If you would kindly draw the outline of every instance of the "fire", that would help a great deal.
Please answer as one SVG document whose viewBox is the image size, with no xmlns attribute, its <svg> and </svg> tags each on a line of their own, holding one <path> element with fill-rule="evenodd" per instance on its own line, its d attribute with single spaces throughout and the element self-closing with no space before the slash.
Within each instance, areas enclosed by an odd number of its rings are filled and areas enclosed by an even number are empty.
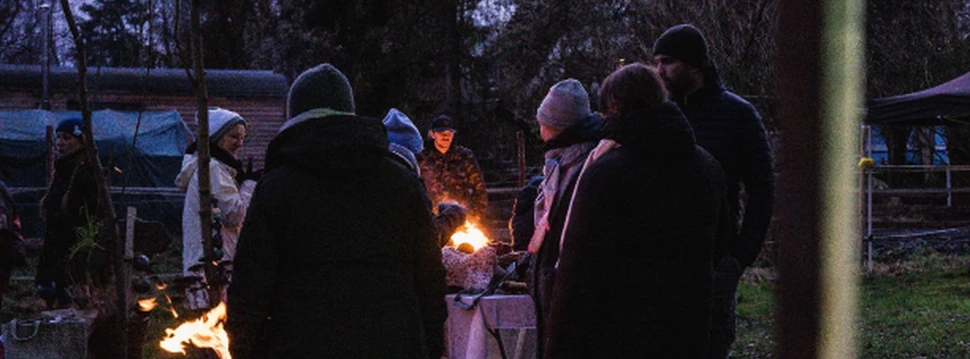
<svg viewBox="0 0 970 359">
<path fill-rule="evenodd" d="M 172 314 L 174 318 L 178 318 L 179 316 L 176 310 L 175 309 L 170 296 L 168 294 L 164 294 L 165 297 L 169 305 L 169 309 Z"/>
<path fill-rule="evenodd" d="M 166 338 L 160 342 L 160 347 L 169 352 L 185 354 L 185 343 L 190 343 L 197 348 L 210 348 L 214 350 L 220 359 L 230 359 L 228 335 L 224 328 L 226 317 L 226 306 L 224 302 L 221 303 L 207 313 L 203 314 L 201 318 L 183 323 L 175 329 L 166 329 Z"/>
<path fill-rule="evenodd" d="M 153 310 L 158 304 L 157 302 L 157 298 L 147 298 L 149 299 L 144 299 L 138 300 L 138 304 L 140 312 L 149 312 Z"/>
<path fill-rule="evenodd" d="M 457 249 L 464 243 L 468 244 L 475 250 L 486 246 L 491 242 L 489 238 L 485 236 L 483 232 L 474 225 L 473 223 L 466 221 L 466 223 L 457 231 L 451 236 L 452 246 Z"/>
</svg>

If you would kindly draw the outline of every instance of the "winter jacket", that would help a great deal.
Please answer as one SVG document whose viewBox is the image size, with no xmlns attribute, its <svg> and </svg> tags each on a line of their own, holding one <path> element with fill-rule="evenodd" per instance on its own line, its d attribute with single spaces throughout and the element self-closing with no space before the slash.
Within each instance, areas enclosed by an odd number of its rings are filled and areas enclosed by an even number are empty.
<svg viewBox="0 0 970 359">
<path fill-rule="evenodd" d="M 419 156 L 420 172 L 425 184 L 429 196 L 433 204 L 445 201 L 457 202 L 468 209 L 470 217 L 479 218 L 486 215 L 488 197 L 484 181 L 477 161 L 472 151 L 464 147 L 453 144 L 445 153 L 441 153 L 432 145 L 427 145 Z"/>
<path fill-rule="evenodd" d="M 440 247 L 444 247 L 450 242 L 450 238 L 459 228 L 465 224 L 467 214 L 467 210 L 462 206 L 452 202 L 443 202 L 438 204 L 437 214 L 434 218 L 434 222 L 437 233 L 437 242 Z M 395 155 L 395 159 L 399 161 L 415 174 L 420 175 L 420 168 L 413 152 L 406 147 L 392 142 L 388 149 L 391 153 Z"/>
<path fill-rule="evenodd" d="M 79 239 L 76 229 L 89 223 L 89 220 L 100 221 L 104 214 L 103 207 L 99 205 L 99 196 L 100 190 L 96 180 L 96 166 L 85 159 L 85 149 L 60 158 L 55 161 L 55 172 L 49 189 L 42 201 L 42 212 L 45 218 L 46 228 L 41 256 L 37 271 L 36 284 L 48 286 L 56 282 L 57 288 L 64 289 L 73 284 L 84 282 L 89 268 L 88 264 L 103 268 L 107 267 L 105 263 L 86 263 L 87 256 L 76 254 L 71 257 L 71 249 L 78 243 Z"/>
<path fill-rule="evenodd" d="M 675 99 L 692 126 L 698 144 L 715 157 L 722 166 L 727 184 L 732 224 L 741 227 L 733 244 L 727 249 L 743 269 L 752 264 L 760 252 L 769 228 L 772 214 L 774 190 L 774 176 L 771 152 L 766 139 L 766 132 L 758 112 L 750 103 L 724 88 L 714 66 L 705 73 L 705 86 L 684 98 Z M 742 182 L 748 198 L 742 210 L 740 195 Z"/>
<path fill-rule="evenodd" d="M 443 324 L 446 317 L 444 273 L 428 200 L 418 176 L 388 151 L 388 141 L 380 120 L 345 114 L 317 116 L 287 127 L 272 140 L 267 151 L 266 172 L 258 184 L 242 231 L 234 264 L 233 280 L 228 289 L 228 330 L 233 358 L 439 358 L 443 350 Z"/>
<path fill-rule="evenodd" d="M 603 118 L 598 114 L 594 114 L 582 120 L 548 141 L 545 145 L 544 181 L 540 184 L 534 207 L 535 231 L 527 248 L 534 254 L 531 259 L 529 278 L 531 293 L 535 302 L 539 343 L 538 349 L 541 354 L 543 344 L 548 341 L 548 330 L 543 326 L 547 321 L 555 280 L 556 264 L 559 259 L 559 243 L 569 203 L 580 171 L 588 155 L 603 136 Z"/>
<path fill-rule="evenodd" d="M 544 358 L 700 358 L 706 354 L 710 323 L 709 315 L 713 275 L 712 264 L 714 242 L 727 217 L 723 177 L 717 162 L 696 144 L 687 121 L 673 103 L 667 102 L 661 108 L 633 111 L 606 120 L 605 137 L 620 145 L 589 164 L 578 180 L 564 233 L 547 328 L 550 334 L 544 350 Z"/>
<path fill-rule="evenodd" d="M 533 176 L 517 193 L 512 206 L 512 216 L 509 221 L 509 228 L 513 250 L 518 251 L 526 251 L 530 240 L 534 233 L 534 203 L 538 195 L 538 190 L 543 178 L 542 176 Z"/>
<path fill-rule="evenodd" d="M 20 233 L 21 229 L 21 225 L 17 206 L 6 186 L 1 180 L 0 183 L 0 296 L 2 296 L 7 290 L 12 270 L 15 266 L 22 266 L 27 265 L 24 241 Z"/>
<path fill-rule="evenodd" d="M 211 158 L 209 163 L 212 198 L 216 200 L 221 214 L 223 249 L 223 260 L 232 260 L 236 252 L 236 245 L 240 231 L 256 182 L 251 180 L 245 180 L 240 184 L 236 177 L 242 172 L 241 165 L 233 157 L 213 143 L 210 147 Z M 183 275 L 198 275 L 202 273 L 199 266 L 194 271 L 189 268 L 199 265 L 204 253 L 201 231 L 198 173 L 198 155 L 194 144 L 189 147 L 183 158 L 181 170 L 175 181 L 176 186 L 186 193 L 182 216 L 183 242 Z"/>
</svg>

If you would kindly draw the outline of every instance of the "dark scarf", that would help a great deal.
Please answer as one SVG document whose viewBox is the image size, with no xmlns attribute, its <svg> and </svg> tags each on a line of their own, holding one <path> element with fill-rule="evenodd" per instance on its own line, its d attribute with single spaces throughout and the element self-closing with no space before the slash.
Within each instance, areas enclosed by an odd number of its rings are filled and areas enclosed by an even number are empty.
<svg viewBox="0 0 970 359">
<path fill-rule="evenodd" d="M 599 113 L 593 113 L 575 124 L 567 128 L 544 144 L 544 150 L 547 151 L 559 148 L 568 147 L 578 143 L 593 141 L 599 141 L 603 136 L 604 121 L 602 117 Z"/>
<path fill-rule="evenodd" d="M 227 165 L 236 170 L 235 180 L 238 184 L 243 182 L 245 174 L 243 170 L 242 162 L 237 159 L 225 150 L 218 146 L 217 142 L 209 141 L 209 150 L 211 158 L 215 159 Z M 197 152 L 198 148 L 198 142 L 194 142 L 189 145 L 185 152 L 187 154 L 193 154 Z"/>
</svg>

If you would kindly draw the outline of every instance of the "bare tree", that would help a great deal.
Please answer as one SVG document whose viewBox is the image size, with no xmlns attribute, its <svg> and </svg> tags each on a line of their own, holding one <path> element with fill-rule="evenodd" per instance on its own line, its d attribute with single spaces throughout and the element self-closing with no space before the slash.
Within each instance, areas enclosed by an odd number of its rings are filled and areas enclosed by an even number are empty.
<svg viewBox="0 0 970 359">
<path fill-rule="evenodd" d="M 106 176 L 103 167 L 97 154 L 97 149 L 93 134 L 93 126 L 86 83 L 87 67 L 84 38 L 79 29 L 68 0 L 60 0 L 61 5 L 76 48 L 77 71 L 79 76 L 78 91 L 81 114 L 85 126 L 84 133 L 86 159 L 96 167 L 95 178 L 99 189 L 100 205 L 103 209 L 103 222 L 106 232 L 113 273 L 115 280 L 115 287 L 94 288 L 95 291 L 102 291 L 105 298 L 111 297 L 110 293 L 114 292 L 115 302 L 115 307 L 105 306 L 98 309 L 100 315 L 113 320 L 116 326 L 117 338 L 127 338 L 127 317 L 128 300 L 126 291 L 122 290 L 130 279 L 123 276 L 124 270 L 124 242 L 120 240 L 115 213 Z M 127 340 L 115 340 L 108 343 L 98 343 L 98 345 L 114 346 L 111 349 L 116 349 L 118 354 L 127 352 Z"/>
</svg>

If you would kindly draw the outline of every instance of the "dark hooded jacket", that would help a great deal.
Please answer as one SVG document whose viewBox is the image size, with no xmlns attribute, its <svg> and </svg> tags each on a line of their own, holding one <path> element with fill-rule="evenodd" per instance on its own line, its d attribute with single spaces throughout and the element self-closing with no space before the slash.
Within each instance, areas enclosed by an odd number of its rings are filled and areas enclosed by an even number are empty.
<svg viewBox="0 0 970 359">
<path fill-rule="evenodd" d="M 71 250 L 79 241 L 76 229 L 87 224 L 89 218 L 96 220 L 103 218 L 103 212 L 98 205 L 99 189 L 96 180 L 96 165 L 85 160 L 85 150 L 81 149 L 69 155 L 59 158 L 55 162 L 55 172 L 47 193 L 42 202 L 42 206 L 46 224 L 46 229 L 41 256 L 37 271 L 36 282 L 40 285 L 49 285 L 55 281 L 58 288 L 65 289 L 69 285 L 84 281 L 90 264 L 101 267 L 106 263 L 84 263 L 87 256 L 78 253 L 71 257 Z"/>
<path fill-rule="evenodd" d="M 669 101 L 659 108 L 633 111 L 606 120 L 605 136 L 622 146 L 608 151 L 588 166 L 577 182 L 571 213 L 567 221 L 553 293 L 548 329 L 550 333 L 544 352 L 544 358 L 700 358 L 706 354 L 710 323 L 713 246 L 726 217 L 725 188 L 720 168 L 712 156 L 696 145 L 690 127 L 677 107 Z"/>
<path fill-rule="evenodd" d="M 0 181 L 0 297 L 6 292 L 13 267 L 27 265 L 24 241 L 20 233 L 21 228 L 17 204 L 13 199 L 7 187 L 4 182 Z"/>
<path fill-rule="evenodd" d="M 379 120 L 349 115 L 333 115 L 310 119 L 285 129 L 272 140 L 267 151 L 266 172 L 257 186 L 239 240 L 232 283 L 228 290 L 228 329 L 234 358 L 411 358 L 440 357 L 446 311 L 444 274 L 428 201 L 419 178 L 390 154 L 384 128 Z"/>
<path fill-rule="evenodd" d="M 741 269 L 752 264 L 760 252 L 768 231 L 772 214 L 774 190 L 774 176 L 771 152 L 767 142 L 766 132 L 759 114 L 752 105 L 740 97 L 724 88 L 716 67 L 710 66 L 705 72 L 705 86 L 684 98 L 675 98 L 694 131 L 697 143 L 717 159 L 724 172 L 728 190 L 728 197 L 736 238 L 728 253 L 736 258 Z M 748 198 L 743 210 L 740 203 L 740 193 L 742 182 Z"/>
</svg>

